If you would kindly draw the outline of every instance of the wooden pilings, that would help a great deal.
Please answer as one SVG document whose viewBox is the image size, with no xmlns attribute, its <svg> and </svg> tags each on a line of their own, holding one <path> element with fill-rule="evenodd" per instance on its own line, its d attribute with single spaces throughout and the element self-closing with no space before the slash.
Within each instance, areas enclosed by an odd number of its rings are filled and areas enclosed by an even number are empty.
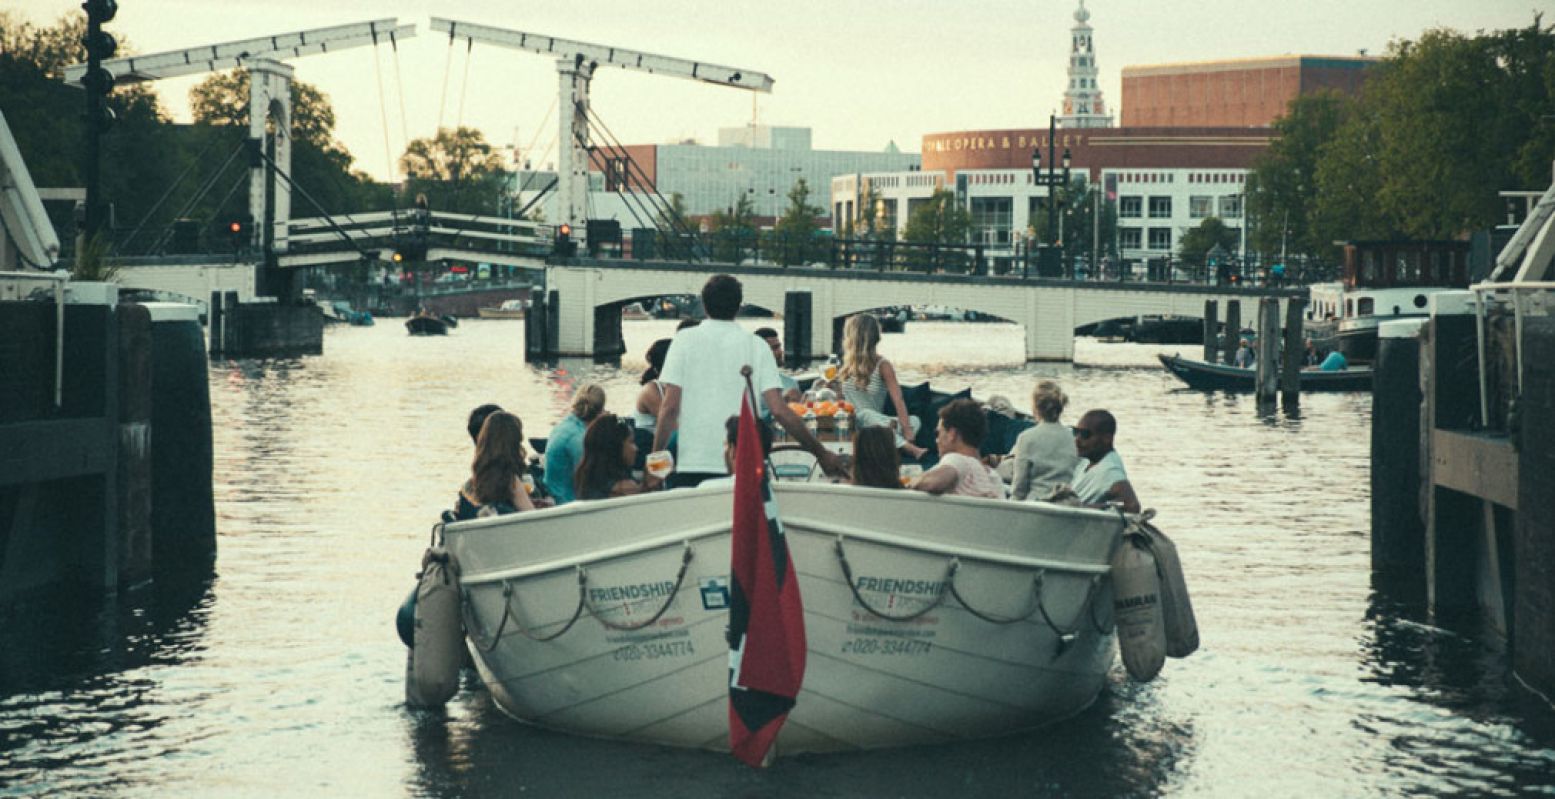
<svg viewBox="0 0 1555 799">
<path fill-rule="evenodd" d="M 1218 300 L 1206 300 L 1203 321 L 1203 360 L 1210 363 L 1215 362 L 1219 344 Z"/>
<path fill-rule="evenodd" d="M 1374 366 L 1371 444 L 1371 561 L 1374 578 L 1408 601 L 1424 598 L 1424 526 L 1421 511 L 1420 494 L 1422 478 L 1420 458 L 1421 443 L 1420 340 L 1421 322 L 1389 322 L 1379 328 L 1378 357 Z"/>
<path fill-rule="evenodd" d="M 1258 404 L 1273 403 L 1278 386 L 1279 370 L 1280 334 L 1279 301 L 1274 298 L 1264 298 L 1259 301 L 1258 312 L 1258 334 L 1255 367 L 1255 393 Z"/>
<path fill-rule="evenodd" d="M 1300 389 L 1300 375 L 1305 354 L 1305 337 L 1303 328 L 1306 300 L 1293 297 L 1287 301 L 1284 330 L 1283 357 L 1279 380 L 1282 396 L 1282 403 L 1288 407 L 1299 403 Z"/>
<path fill-rule="evenodd" d="M 788 368 L 805 368 L 814 357 L 812 335 L 812 325 L 813 301 L 811 291 L 786 291 L 784 303 L 784 334 L 783 341 Z"/>
<path fill-rule="evenodd" d="M 1224 362 L 1228 365 L 1233 365 L 1241 330 L 1240 301 L 1236 300 L 1227 301 L 1223 352 Z"/>
</svg>

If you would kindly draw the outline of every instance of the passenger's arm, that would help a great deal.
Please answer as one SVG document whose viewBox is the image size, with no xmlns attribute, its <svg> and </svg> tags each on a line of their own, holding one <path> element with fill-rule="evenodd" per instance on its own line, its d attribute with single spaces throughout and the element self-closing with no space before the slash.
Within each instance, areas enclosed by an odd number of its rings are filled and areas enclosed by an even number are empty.
<svg viewBox="0 0 1555 799">
<path fill-rule="evenodd" d="M 894 368 L 889 361 L 882 360 L 878 367 L 890 399 L 894 406 L 900 426 L 901 435 L 910 443 L 913 439 L 916 431 L 912 427 L 907 409 Z"/>
<path fill-rule="evenodd" d="M 1129 481 L 1123 480 L 1114 483 L 1105 496 L 1105 503 L 1118 503 L 1125 512 L 1138 514 L 1141 510 L 1141 505 Z"/>
<path fill-rule="evenodd" d="M 664 394 L 658 409 L 658 417 L 654 434 L 652 451 L 661 451 L 666 447 L 670 437 L 678 428 L 678 420 L 681 403 L 681 390 L 678 385 L 665 383 L 664 388 Z"/>
<path fill-rule="evenodd" d="M 521 511 L 527 511 L 534 510 L 535 506 L 529 495 L 527 490 L 521 479 L 515 481 L 515 485 L 513 494 L 515 501 L 514 503 L 516 508 Z"/>
<path fill-rule="evenodd" d="M 954 467 L 947 464 L 941 464 L 924 473 L 908 487 L 912 489 L 936 495 L 944 494 L 956 485 L 959 475 L 958 471 Z"/>
<path fill-rule="evenodd" d="M 843 474 L 843 464 L 838 455 L 824 447 L 820 442 L 805 426 L 803 422 L 780 398 L 778 389 L 773 388 L 764 392 L 762 396 L 773 416 L 794 439 L 807 451 L 814 455 L 828 476 L 839 476 Z"/>
</svg>

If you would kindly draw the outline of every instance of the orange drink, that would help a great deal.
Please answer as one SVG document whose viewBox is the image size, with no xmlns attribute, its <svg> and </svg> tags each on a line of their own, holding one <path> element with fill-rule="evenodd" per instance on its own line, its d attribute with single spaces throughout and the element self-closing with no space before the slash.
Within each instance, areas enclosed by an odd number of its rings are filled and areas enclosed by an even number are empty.
<svg viewBox="0 0 1555 799">
<path fill-rule="evenodd" d="M 661 480 L 665 478 L 673 471 L 674 463 L 673 455 L 667 449 L 648 453 L 645 460 L 645 469 L 651 475 Z"/>
</svg>

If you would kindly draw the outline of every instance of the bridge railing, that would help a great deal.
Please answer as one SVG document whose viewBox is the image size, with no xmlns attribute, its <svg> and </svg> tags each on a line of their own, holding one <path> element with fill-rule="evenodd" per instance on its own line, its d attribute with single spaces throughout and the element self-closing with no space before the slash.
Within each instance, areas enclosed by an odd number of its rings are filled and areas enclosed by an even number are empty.
<svg viewBox="0 0 1555 799">
<path fill-rule="evenodd" d="M 1265 286 L 1302 285 L 1337 278 L 1337 268 L 1311 259 L 1233 258 L 1213 266 L 1204 262 L 1168 256 L 1131 261 L 1103 259 L 1099 269 L 1093 269 L 1088 258 L 1065 254 L 1057 248 L 1019 248 L 972 244 L 906 241 L 883 238 L 839 238 L 826 235 L 799 237 L 746 229 L 676 236 L 650 229 L 638 229 L 623 243 L 590 244 L 591 253 L 644 261 L 693 261 L 713 265 L 758 266 L 930 274 L 968 275 L 1015 280 L 1077 280 L 1232 286 Z"/>
</svg>

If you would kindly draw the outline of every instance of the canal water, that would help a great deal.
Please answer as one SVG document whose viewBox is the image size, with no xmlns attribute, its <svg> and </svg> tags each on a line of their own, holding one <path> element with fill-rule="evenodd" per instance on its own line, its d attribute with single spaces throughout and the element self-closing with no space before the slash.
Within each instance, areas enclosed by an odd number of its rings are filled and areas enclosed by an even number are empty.
<svg viewBox="0 0 1555 799">
<path fill-rule="evenodd" d="M 8 617 L 0 636 L 0 796 L 680 796 L 1223 795 L 1240 796 L 1505 795 L 1555 792 L 1555 713 L 1515 683 L 1503 658 L 1466 627 L 1441 628 L 1371 590 L 1368 571 L 1368 395 L 1308 396 L 1297 413 L 1259 413 L 1249 398 L 1184 391 L 1153 362 L 1161 347 L 1079 341 L 1076 365 L 1022 364 L 1021 329 L 999 324 L 914 323 L 881 345 L 906 381 L 1008 397 L 1023 408 L 1035 379 L 1058 378 L 1072 398 L 1068 422 L 1088 407 L 1109 407 L 1121 422 L 1118 443 L 1140 496 L 1181 550 L 1202 632 L 1202 649 L 1149 684 L 1132 683 L 1117 666 L 1099 701 L 1083 715 L 1037 733 L 937 748 L 783 759 L 767 771 L 750 770 L 726 756 L 580 739 L 532 729 L 501 715 L 478 685 L 468 685 L 444 712 L 409 711 L 402 705 L 404 653 L 392 625 L 438 511 L 449 505 L 470 464 L 464 417 L 475 404 L 497 402 L 521 415 L 529 435 L 541 435 L 561 416 L 574 385 L 590 379 L 606 385 L 611 410 L 629 413 L 646 345 L 673 330 L 670 322 L 626 322 L 629 354 L 621 368 L 574 364 L 546 370 L 522 364 L 522 322 L 470 320 L 446 338 L 408 338 L 399 324 L 329 330 L 323 357 L 215 362 L 209 373 L 215 432 L 219 564 L 213 578 L 184 592 L 137 590 L 92 615 L 48 603 Z"/>
</svg>

